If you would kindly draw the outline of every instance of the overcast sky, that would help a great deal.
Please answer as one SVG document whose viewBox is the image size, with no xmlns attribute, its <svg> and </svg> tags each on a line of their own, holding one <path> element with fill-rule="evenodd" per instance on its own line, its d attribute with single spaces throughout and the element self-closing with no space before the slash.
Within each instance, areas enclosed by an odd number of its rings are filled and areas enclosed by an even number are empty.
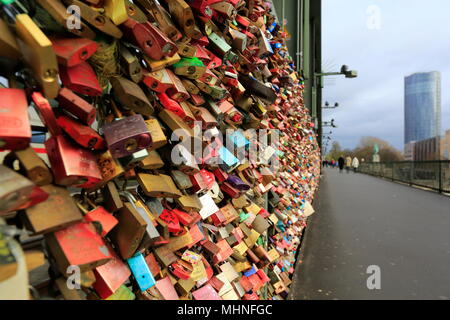
<svg viewBox="0 0 450 320">
<path fill-rule="evenodd" d="M 347 79 L 342 76 L 326 78 L 323 93 L 323 101 L 339 102 L 340 107 L 336 109 L 324 110 L 323 117 L 324 122 L 334 118 L 338 128 L 333 128 L 333 140 L 339 141 L 344 148 L 354 148 L 362 136 L 370 135 L 386 140 L 399 149 L 403 150 L 404 128 L 404 76 L 417 72 L 440 71 L 442 78 L 442 130 L 450 129 L 450 0 L 323 0 L 323 69 L 328 72 L 339 70 L 342 64 L 346 64 L 352 69 L 356 69 L 360 75 L 355 79 Z M 324 132 L 330 132 L 329 128 L 324 128 Z"/>
</svg>

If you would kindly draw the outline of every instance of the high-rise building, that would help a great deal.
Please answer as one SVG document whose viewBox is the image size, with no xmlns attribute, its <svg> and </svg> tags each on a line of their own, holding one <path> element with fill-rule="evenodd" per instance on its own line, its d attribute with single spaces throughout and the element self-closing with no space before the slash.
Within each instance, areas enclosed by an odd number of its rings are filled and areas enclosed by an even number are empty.
<svg viewBox="0 0 450 320">
<path fill-rule="evenodd" d="M 423 73 L 415 73 L 409 76 L 405 77 L 405 88 L 404 111 L 405 122 L 404 125 L 404 143 L 407 144 L 412 141 L 419 141 L 439 136 L 441 132 L 441 77 L 440 72 L 435 71 Z"/>
</svg>

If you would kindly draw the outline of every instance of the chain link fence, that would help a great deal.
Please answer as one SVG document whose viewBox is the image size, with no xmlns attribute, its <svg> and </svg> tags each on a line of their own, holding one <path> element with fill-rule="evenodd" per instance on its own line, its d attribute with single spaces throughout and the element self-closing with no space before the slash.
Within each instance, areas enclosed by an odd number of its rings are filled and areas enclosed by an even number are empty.
<svg viewBox="0 0 450 320">
<path fill-rule="evenodd" d="M 385 178 L 413 185 L 432 189 L 442 193 L 450 193 L 450 160 L 444 160 L 440 161 L 406 161 L 396 162 L 362 163 L 357 170 L 362 173 Z"/>
</svg>

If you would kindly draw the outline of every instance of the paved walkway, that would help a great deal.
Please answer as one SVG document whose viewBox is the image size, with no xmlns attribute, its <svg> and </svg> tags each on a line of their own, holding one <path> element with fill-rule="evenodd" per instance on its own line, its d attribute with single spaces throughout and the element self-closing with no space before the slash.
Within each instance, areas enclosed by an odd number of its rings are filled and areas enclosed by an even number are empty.
<svg viewBox="0 0 450 320">
<path fill-rule="evenodd" d="M 314 204 L 316 212 L 311 218 L 303 245 L 302 263 L 298 264 L 291 291 L 291 299 L 450 299 L 450 198 L 439 194 L 414 188 L 363 174 L 345 173 L 340 174 L 338 169 L 325 169 L 319 192 Z M 371 274 L 366 273 L 369 265 L 376 265 L 380 267 L 381 275 L 381 289 L 368 290 L 367 279 Z"/>
</svg>

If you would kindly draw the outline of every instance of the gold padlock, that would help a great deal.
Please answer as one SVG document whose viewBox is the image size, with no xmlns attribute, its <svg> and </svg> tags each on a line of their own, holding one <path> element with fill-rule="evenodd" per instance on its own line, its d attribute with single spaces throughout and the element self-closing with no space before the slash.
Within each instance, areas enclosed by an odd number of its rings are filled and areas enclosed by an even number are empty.
<svg viewBox="0 0 450 320">
<path fill-rule="evenodd" d="M 49 169 L 42 159 L 41 159 L 31 147 L 27 147 L 29 148 L 23 150 L 12 152 L 5 156 L 4 163 L 7 166 L 12 169 L 14 168 L 14 162 L 17 160 L 19 163 L 19 171 L 27 177 L 37 185 L 41 186 L 46 185 L 52 183 L 53 177 Z"/>
<path fill-rule="evenodd" d="M 151 118 L 147 120 L 145 120 L 145 122 L 152 138 L 152 147 L 148 150 L 150 151 L 158 149 L 162 147 L 167 144 L 167 138 L 163 131 L 159 122 L 156 118 Z"/>
<path fill-rule="evenodd" d="M 138 60 L 136 56 L 132 54 L 131 53 L 125 46 L 121 46 L 120 49 L 120 64 L 124 72 L 133 82 L 138 83 L 141 81 L 143 76 L 142 69 Z"/>
<path fill-rule="evenodd" d="M 126 5 L 125 0 L 104 0 L 103 4 L 105 11 L 105 15 L 110 18 L 112 22 L 116 25 L 119 25 L 124 22 L 128 19 L 128 14 Z"/>
<path fill-rule="evenodd" d="M 45 97 L 52 99 L 57 97 L 60 87 L 58 81 L 58 70 L 57 59 L 52 47 L 52 43 L 47 37 L 27 14 L 20 14 L 16 16 L 16 30 L 18 37 L 18 43 L 25 61 L 32 70 L 36 79 L 42 87 Z"/>
</svg>

